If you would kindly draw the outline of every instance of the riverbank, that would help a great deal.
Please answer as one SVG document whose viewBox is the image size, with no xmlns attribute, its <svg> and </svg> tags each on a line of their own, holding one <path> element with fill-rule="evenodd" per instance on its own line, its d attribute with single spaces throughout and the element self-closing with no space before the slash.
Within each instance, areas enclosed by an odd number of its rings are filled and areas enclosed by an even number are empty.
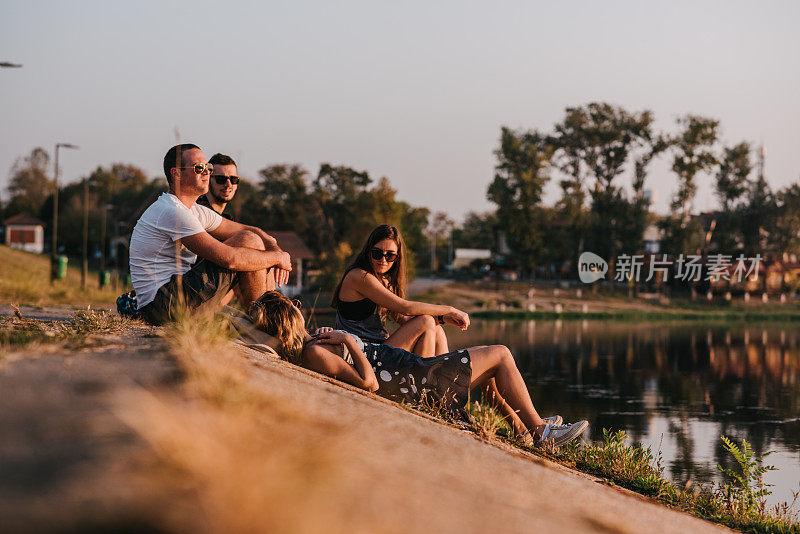
<svg viewBox="0 0 800 534">
<path fill-rule="evenodd" d="M 664 299 L 649 296 L 636 298 L 613 292 L 594 292 L 580 288 L 561 288 L 548 284 L 533 285 L 519 282 L 495 282 L 475 281 L 471 282 L 454 282 L 438 285 L 413 297 L 419 300 L 452 305 L 468 312 L 473 317 L 486 319 L 557 320 L 688 321 L 696 320 L 745 321 L 774 321 L 791 322 L 800 321 L 800 304 L 791 299 L 781 303 L 779 299 L 765 302 L 754 299 L 747 303 L 740 299 L 735 301 L 680 298 Z"/>
<path fill-rule="evenodd" d="M 190 323 L 166 332 L 133 322 L 110 325 L 112 330 L 89 335 L 79 344 L 47 343 L 6 352 L 0 363 L 0 449 L 9 452 L 0 482 L 0 519 L 15 532 L 137 529 L 164 532 L 404 532 L 555 531 L 578 532 L 638 532 L 643 524 L 656 525 L 661 532 L 715 532 L 720 528 L 618 488 L 633 478 L 608 480 L 565 468 L 498 439 L 490 422 L 460 428 L 254 351 L 234 347 L 216 328 Z M 590 446 L 582 456 L 571 450 L 551 458 L 591 470 L 623 456 Z M 663 493 L 649 470 L 642 491 L 652 495 Z M 640 460 L 633 465 L 642 476 Z"/>
<path fill-rule="evenodd" d="M 207 337 L 187 344 L 185 335 L 171 333 L 172 347 L 150 327 L 133 325 L 122 333 L 97 335 L 89 348 L 71 349 L 56 344 L 31 347 L 7 355 L 0 365 L 0 387 L 4 391 L 0 422 L 0 442 L 7 458 L 0 484 L 0 518 L 12 533 L 62 530 L 139 528 L 172 532 L 228 532 L 261 531 L 300 532 L 457 532 L 541 530 L 636 532 L 635 524 L 661 524 L 665 531 L 714 532 L 717 527 L 598 483 L 594 479 L 497 443 L 489 444 L 474 436 L 384 400 L 254 352 L 244 355 L 225 341 Z M 191 339 L 205 334 L 191 331 Z"/>
</svg>

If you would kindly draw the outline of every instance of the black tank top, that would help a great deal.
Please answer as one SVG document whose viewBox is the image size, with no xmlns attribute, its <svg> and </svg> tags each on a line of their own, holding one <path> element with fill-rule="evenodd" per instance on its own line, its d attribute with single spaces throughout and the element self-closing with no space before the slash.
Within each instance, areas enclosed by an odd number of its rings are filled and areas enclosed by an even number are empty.
<svg viewBox="0 0 800 534">
<path fill-rule="evenodd" d="M 342 315 L 343 318 L 354 321 L 362 321 L 374 313 L 377 307 L 376 303 L 367 298 L 364 298 L 356 301 L 345 301 L 339 300 L 337 307 L 338 312 Z"/>
</svg>

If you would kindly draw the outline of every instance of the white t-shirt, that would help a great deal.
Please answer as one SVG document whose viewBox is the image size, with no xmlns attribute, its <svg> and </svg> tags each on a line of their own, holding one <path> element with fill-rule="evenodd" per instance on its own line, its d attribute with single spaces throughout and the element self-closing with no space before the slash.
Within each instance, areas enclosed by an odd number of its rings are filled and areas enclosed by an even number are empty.
<svg viewBox="0 0 800 534">
<path fill-rule="evenodd" d="M 163 193 L 142 215 L 137 222 L 132 234 L 129 253 L 132 282 L 137 295 L 138 308 L 141 308 L 154 300 L 157 290 L 171 279 L 173 275 L 186 273 L 197 260 L 197 256 L 181 244 L 177 260 L 175 241 L 205 231 L 209 232 L 215 230 L 222 221 L 222 217 L 214 211 L 196 203 L 189 209 L 172 193 Z"/>
</svg>

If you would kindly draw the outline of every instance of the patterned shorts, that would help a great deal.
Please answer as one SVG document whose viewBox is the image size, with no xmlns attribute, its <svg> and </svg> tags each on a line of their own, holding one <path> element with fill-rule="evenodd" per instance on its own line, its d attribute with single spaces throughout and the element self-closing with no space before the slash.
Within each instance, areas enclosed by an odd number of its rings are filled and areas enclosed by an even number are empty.
<svg viewBox="0 0 800 534">
<path fill-rule="evenodd" d="M 460 413 L 468 402 L 472 373 L 470 356 L 467 350 L 460 350 L 429 358 L 423 358 L 407 351 L 384 344 L 366 343 L 364 352 L 372 366 L 379 383 L 377 394 L 391 400 L 440 409 L 450 413 Z"/>
</svg>

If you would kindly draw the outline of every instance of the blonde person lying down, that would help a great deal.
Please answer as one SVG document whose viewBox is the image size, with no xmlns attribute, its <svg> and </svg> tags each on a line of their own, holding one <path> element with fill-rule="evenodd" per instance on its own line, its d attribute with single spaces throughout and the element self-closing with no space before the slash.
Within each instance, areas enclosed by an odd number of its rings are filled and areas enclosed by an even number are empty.
<svg viewBox="0 0 800 534">
<path fill-rule="evenodd" d="M 547 442 L 556 448 L 576 438 L 589 426 L 587 420 L 564 425 L 560 416 L 542 419 L 534 408 L 530 395 L 508 348 L 501 345 L 474 347 L 427 358 L 385 344 L 364 342 L 358 337 L 339 330 L 319 329 L 313 336 L 307 332 L 301 311 L 286 297 L 276 291 L 267 291 L 250 306 L 249 314 L 255 325 L 278 340 L 276 350 L 282 359 L 393 400 L 416 404 L 438 405 L 449 411 L 462 409 L 467 404 L 469 391 L 494 378 L 500 397 L 497 401 L 506 405 L 510 422 L 518 438 L 529 445 Z"/>
</svg>

